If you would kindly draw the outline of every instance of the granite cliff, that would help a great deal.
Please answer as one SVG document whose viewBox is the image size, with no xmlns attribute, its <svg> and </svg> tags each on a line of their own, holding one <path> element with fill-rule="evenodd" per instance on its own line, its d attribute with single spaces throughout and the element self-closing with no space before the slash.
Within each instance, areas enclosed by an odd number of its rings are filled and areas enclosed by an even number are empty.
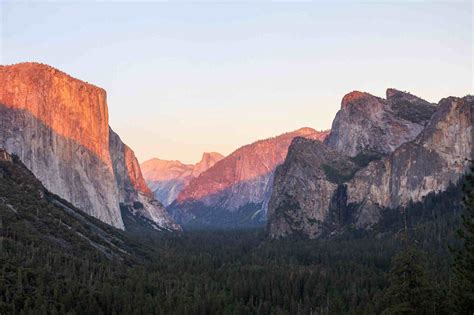
<svg viewBox="0 0 474 315">
<path fill-rule="evenodd" d="M 0 66 L 0 146 L 10 153 L 17 155 L 49 191 L 70 202 L 87 213 L 107 223 L 119 228 L 124 228 L 120 210 L 120 204 L 129 204 L 137 198 L 145 205 L 137 212 L 145 216 L 155 218 L 158 225 L 166 229 L 178 228 L 167 215 L 162 205 L 152 200 L 150 192 L 146 186 L 133 153 L 109 128 L 106 92 L 102 89 L 74 78 L 52 67 L 37 63 L 23 63 L 9 66 Z"/>
<path fill-rule="evenodd" d="M 413 140 L 423 129 L 436 109 L 436 106 L 413 95 L 392 89 L 387 89 L 386 100 L 364 92 L 354 91 L 344 96 L 341 103 L 341 107 L 333 122 L 330 134 L 324 143 L 347 156 L 355 156 L 361 153 L 376 153 L 385 154 L 391 152 L 403 143 Z"/>
<path fill-rule="evenodd" d="M 291 145 L 285 162 L 276 170 L 273 190 L 268 212 L 268 233 L 274 239 L 296 234 L 314 238 L 336 233 L 349 226 L 368 230 L 377 223 L 386 209 L 402 209 L 410 202 L 420 201 L 431 192 L 442 192 L 452 183 L 456 183 L 468 169 L 469 162 L 473 157 L 473 118 L 472 114 L 474 103 L 472 97 L 456 98 L 452 97 L 441 100 L 437 106 L 406 93 L 389 88 L 386 100 L 365 93 L 353 92 L 343 98 L 341 109 L 336 116 L 331 133 L 324 142 L 296 138 Z"/>
</svg>

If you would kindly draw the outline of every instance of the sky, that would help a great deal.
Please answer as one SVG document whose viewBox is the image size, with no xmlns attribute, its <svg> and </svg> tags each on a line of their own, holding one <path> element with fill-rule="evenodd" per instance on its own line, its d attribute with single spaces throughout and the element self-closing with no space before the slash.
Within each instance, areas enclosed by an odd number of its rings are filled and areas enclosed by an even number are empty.
<svg viewBox="0 0 474 315">
<path fill-rule="evenodd" d="M 0 64 L 12 64 L 25 61 L 37 61 L 51 65 L 75 77 L 106 89 L 109 111 L 110 125 L 135 152 L 140 162 L 154 157 L 196 163 L 204 152 L 216 151 L 226 155 L 243 145 L 303 127 L 310 127 L 320 130 L 329 129 L 343 96 L 350 91 L 358 90 L 384 97 L 386 88 L 391 87 L 410 92 L 434 103 L 449 95 L 460 96 L 473 93 L 473 15 L 472 2 L 387 1 L 275 2 L 157 2 L 65 1 L 61 2 L 15 1 L 1 0 L 0 5 Z"/>
</svg>

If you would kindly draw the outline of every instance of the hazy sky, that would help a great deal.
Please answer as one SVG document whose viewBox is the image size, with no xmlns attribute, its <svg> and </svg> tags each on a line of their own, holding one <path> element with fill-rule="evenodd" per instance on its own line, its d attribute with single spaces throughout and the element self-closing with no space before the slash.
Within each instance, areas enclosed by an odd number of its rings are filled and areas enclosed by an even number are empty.
<svg viewBox="0 0 474 315">
<path fill-rule="evenodd" d="M 434 102 L 447 95 L 463 96 L 473 92 L 473 14 L 471 1 L 461 2 L 433 3 L 425 1 L 411 2 L 337 2 L 289 3 L 251 2 L 244 3 L 122 2 L 1 2 L 0 63 L 7 64 L 28 61 L 38 61 L 52 65 L 76 77 L 107 89 L 111 127 L 135 150 L 140 161 L 153 157 L 196 162 L 204 151 L 216 151 L 227 154 L 244 144 L 306 126 L 318 129 L 328 129 L 345 93 L 354 90 L 362 90 L 383 97 L 388 86 L 411 92 Z"/>
</svg>

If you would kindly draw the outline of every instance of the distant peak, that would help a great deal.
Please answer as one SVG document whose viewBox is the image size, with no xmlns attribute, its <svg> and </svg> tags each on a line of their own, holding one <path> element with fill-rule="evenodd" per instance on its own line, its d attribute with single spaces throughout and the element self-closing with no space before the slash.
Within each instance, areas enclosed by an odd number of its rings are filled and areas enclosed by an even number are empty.
<svg viewBox="0 0 474 315">
<path fill-rule="evenodd" d="M 217 152 L 203 152 L 202 156 L 201 161 L 206 159 L 207 158 L 221 158 L 225 157 L 221 154 Z"/>
<path fill-rule="evenodd" d="M 142 168 L 143 167 L 151 166 L 154 167 L 161 167 L 180 166 L 186 166 L 186 164 L 185 164 L 180 161 L 176 160 L 166 160 L 158 158 L 153 158 L 141 163 Z"/>
<path fill-rule="evenodd" d="M 295 132 L 299 133 L 300 134 L 309 134 L 318 132 L 314 129 L 309 127 L 303 127 L 301 128 L 296 130 Z"/>
</svg>

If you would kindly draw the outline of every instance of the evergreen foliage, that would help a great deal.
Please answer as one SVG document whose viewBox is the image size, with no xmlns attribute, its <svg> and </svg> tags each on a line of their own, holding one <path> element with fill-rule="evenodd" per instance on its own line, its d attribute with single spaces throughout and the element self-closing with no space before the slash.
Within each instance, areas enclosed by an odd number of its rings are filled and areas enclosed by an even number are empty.
<svg viewBox="0 0 474 315">
<path fill-rule="evenodd" d="M 465 211 L 462 217 L 462 228 L 458 230 L 458 235 L 462 243 L 461 249 L 457 250 L 453 268 L 454 277 L 452 294 L 453 310 L 458 314 L 472 314 L 474 311 L 474 176 L 472 171 L 467 177 L 464 187 L 465 196 L 464 201 L 464 207 Z"/>
<path fill-rule="evenodd" d="M 379 314 L 385 311 L 429 312 L 432 308 L 439 314 L 445 312 L 447 301 L 442 298 L 449 288 L 450 267 L 451 263 L 448 244 L 457 245 L 453 228 L 459 223 L 460 188 L 452 185 L 444 194 L 428 196 L 424 202 L 410 205 L 406 212 L 406 221 L 419 250 L 427 257 L 424 264 L 420 262 L 420 254 L 407 249 L 397 236 L 397 232 L 405 221 L 400 211 L 386 211 L 384 220 L 371 232 L 350 231 L 331 239 L 319 240 L 289 239 L 269 242 L 263 229 L 232 231 L 189 231 L 178 235 L 151 231 L 137 235 L 125 234 L 79 212 L 80 217 L 67 212 L 56 197 L 41 194 L 41 189 L 24 170 L 2 162 L 0 166 L 0 237 L 0 314 L 316 314 Z M 411 290 L 409 296 L 397 296 L 392 293 L 407 289 Z M 410 273 L 410 277 L 399 276 Z"/>
<path fill-rule="evenodd" d="M 386 291 L 386 299 L 389 306 L 382 314 L 431 314 L 436 313 L 436 305 L 434 292 L 431 286 L 432 281 L 428 279 L 422 259 L 422 253 L 411 244 L 407 244 L 405 249 L 393 257 L 392 265 L 389 276 L 390 285 Z"/>
</svg>

